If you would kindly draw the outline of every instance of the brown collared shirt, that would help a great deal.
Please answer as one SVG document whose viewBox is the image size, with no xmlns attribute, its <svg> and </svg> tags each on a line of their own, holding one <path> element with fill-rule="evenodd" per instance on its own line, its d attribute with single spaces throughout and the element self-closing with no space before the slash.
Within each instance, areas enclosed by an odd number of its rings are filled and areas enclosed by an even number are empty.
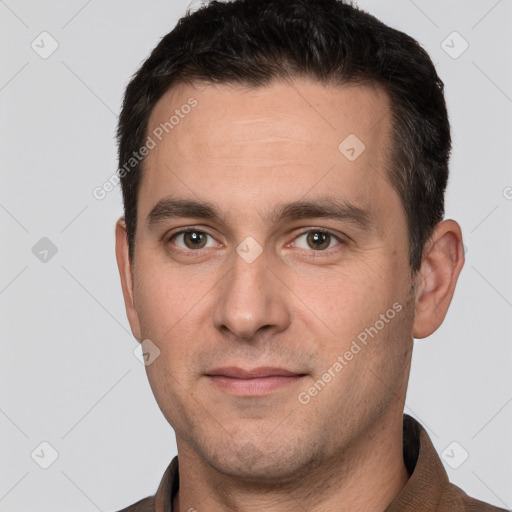
<svg viewBox="0 0 512 512">
<path fill-rule="evenodd" d="M 385 512 L 505 512 L 505 509 L 495 507 L 470 497 L 458 487 L 449 482 L 447 474 L 439 457 L 425 429 L 412 417 L 404 414 L 403 430 L 404 434 L 404 461 L 410 475 L 408 482 Z M 174 512 L 173 501 L 179 489 L 178 458 L 174 457 L 164 474 L 155 496 L 145 498 L 118 512 Z"/>
</svg>

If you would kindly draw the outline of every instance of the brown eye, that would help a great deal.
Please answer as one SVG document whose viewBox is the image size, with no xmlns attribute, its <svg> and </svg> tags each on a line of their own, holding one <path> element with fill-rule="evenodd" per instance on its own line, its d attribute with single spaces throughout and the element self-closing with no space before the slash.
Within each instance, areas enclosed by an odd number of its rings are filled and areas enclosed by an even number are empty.
<svg viewBox="0 0 512 512">
<path fill-rule="evenodd" d="M 329 246 L 331 237 L 328 233 L 311 231 L 307 235 L 307 242 L 310 247 L 314 249 L 324 250 Z"/>
<path fill-rule="evenodd" d="M 191 249 L 203 248 L 206 243 L 206 237 L 204 233 L 193 231 L 190 232 L 184 233 L 183 238 L 186 246 Z"/>
<path fill-rule="evenodd" d="M 193 250 L 197 249 L 201 249 L 207 246 L 208 240 L 209 235 L 205 232 L 193 230 L 183 231 L 174 235 L 171 239 L 179 248 L 184 249 L 189 249 Z"/>
<path fill-rule="evenodd" d="M 318 229 L 314 229 L 303 233 L 296 238 L 295 246 L 303 249 L 310 250 L 312 249 L 317 252 L 326 251 L 324 250 L 330 249 L 341 243 L 340 238 L 329 232 Z"/>
</svg>

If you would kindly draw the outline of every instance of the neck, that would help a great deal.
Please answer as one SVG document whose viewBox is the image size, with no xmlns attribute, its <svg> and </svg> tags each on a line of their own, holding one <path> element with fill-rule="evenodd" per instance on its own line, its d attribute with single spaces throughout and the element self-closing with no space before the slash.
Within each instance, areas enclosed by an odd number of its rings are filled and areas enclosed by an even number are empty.
<svg viewBox="0 0 512 512">
<path fill-rule="evenodd" d="M 254 512 L 262 510 L 269 512 L 348 512 L 384 512 L 408 481 L 409 476 L 403 460 L 402 412 L 372 427 L 370 431 L 363 432 L 350 448 L 338 453 L 329 461 L 290 484 L 270 487 L 257 482 L 240 481 L 234 477 L 221 474 L 203 462 L 187 444 L 178 438 L 180 489 L 173 508 L 177 512 L 199 512 L 206 510 L 213 512 Z"/>
</svg>

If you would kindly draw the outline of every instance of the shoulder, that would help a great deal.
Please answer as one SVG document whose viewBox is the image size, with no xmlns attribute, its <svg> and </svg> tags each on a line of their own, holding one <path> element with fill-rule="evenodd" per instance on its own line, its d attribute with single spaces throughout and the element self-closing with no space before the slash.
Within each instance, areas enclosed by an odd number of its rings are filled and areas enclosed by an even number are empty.
<svg viewBox="0 0 512 512">
<path fill-rule="evenodd" d="M 441 496 L 439 507 L 439 510 L 445 510 L 453 512 L 507 512 L 506 509 L 500 508 L 481 501 L 471 497 L 465 493 L 462 489 L 453 484 L 450 483 L 444 490 Z"/>
<path fill-rule="evenodd" d="M 506 510 L 483 502 L 471 497 L 460 488 L 449 481 L 448 475 L 438 454 L 431 440 L 423 426 L 416 419 L 404 414 L 404 435 L 403 439 L 404 461 L 411 477 L 408 482 L 386 512 L 400 512 L 421 510 L 423 512 L 506 512 Z"/>
</svg>

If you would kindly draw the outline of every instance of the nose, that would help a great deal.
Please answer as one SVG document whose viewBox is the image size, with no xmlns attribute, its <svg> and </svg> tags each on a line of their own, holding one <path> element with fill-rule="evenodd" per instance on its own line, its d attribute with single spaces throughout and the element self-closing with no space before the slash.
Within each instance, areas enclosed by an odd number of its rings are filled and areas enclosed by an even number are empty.
<svg viewBox="0 0 512 512">
<path fill-rule="evenodd" d="M 213 314 L 213 321 L 217 329 L 226 332 L 228 331 L 238 338 L 251 340 L 264 330 L 268 336 L 270 330 L 276 334 L 286 329 L 290 324 L 290 314 L 288 303 L 290 292 L 286 286 L 276 275 L 276 269 L 271 268 L 269 261 L 264 252 L 253 261 L 246 259 L 234 252 L 231 259 L 231 270 L 218 285 L 216 290 L 217 298 Z"/>
</svg>

